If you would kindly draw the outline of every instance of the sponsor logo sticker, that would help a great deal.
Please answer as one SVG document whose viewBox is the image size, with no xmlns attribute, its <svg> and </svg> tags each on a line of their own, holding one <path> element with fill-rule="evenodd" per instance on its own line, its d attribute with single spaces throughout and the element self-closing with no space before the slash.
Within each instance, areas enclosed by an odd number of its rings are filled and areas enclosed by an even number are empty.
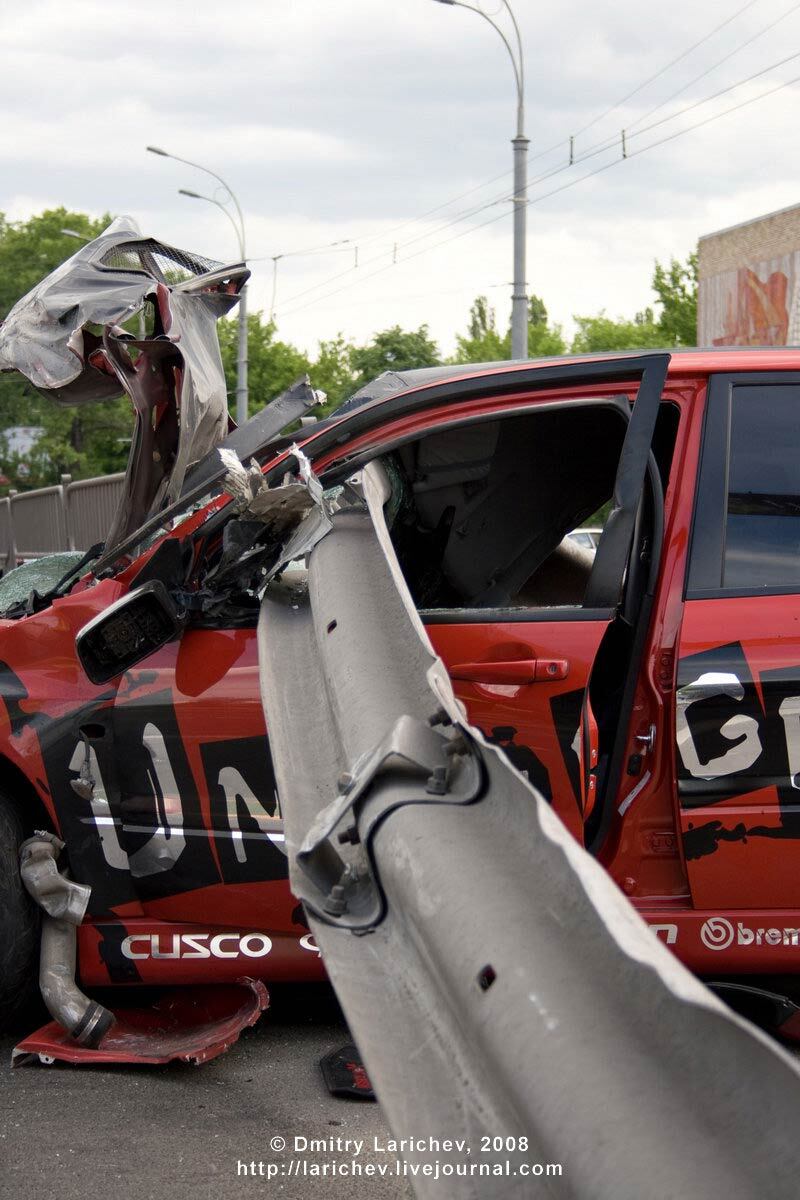
<svg viewBox="0 0 800 1200">
<path fill-rule="evenodd" d="M 240 957 L 255 959 L 268 955 L 272 948 L 271 938 L 262 933 L 249 933 L 243 934 L 226 932 L 215 934 L 208 933 L 162 934 L 135 934 L 124 938 L 121 947 L 122 956 L 132 960 L 151 959 L 206 959 L 210 958 L 229 959 Z"/>
<path fill-rule="evenodd" d="M 734 944 L 738 946 L 787 946 L 800 947 L 800 927 L 753 927 L 741 921 L 734 924 L 726 918 L 719 916 L 707 918 L 700 930 L 701 940 L 706 948 L 716 951 L 725 950 Z"/>
</svg>

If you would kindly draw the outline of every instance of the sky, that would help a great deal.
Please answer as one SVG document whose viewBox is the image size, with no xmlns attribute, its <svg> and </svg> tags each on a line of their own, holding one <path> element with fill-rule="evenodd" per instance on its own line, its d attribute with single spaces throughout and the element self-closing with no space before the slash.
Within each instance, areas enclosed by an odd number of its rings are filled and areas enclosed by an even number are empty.
<svg viewBox="0 0 800 1200">
<path fill-rule="evenodd" d="M 228 262 L 239 258 L 233 227 L 218 206 L 177 194 L 184 187 L 223 202 L 228 195 L 203 171 L 145 152 L 149 143 L 210 168 L 229 183 L 243 208 L 251 279 L 250 308 L 270 312 L 274 284 L 279 335 L 310 352 L 339 333 L 360 343 L 390 325 L 427 326 L 444 354 L 451 354 L 477 294 L 487 295 L 502 328 L 509 320 L 512 267 L 511 170 L 516 98 L 511 62 L 497 32 L 477 13 L 431 0 L 160 0 L 111 10 L 105 0 L 5 0 L 0 5 L 1 46 L 0 209 L 13 221 L 56 206 L 92 213 L 132 214 L 147 235 Z M 529 136 L 528 283 L 569 334 L 576 314 L 632 315 L 652 301 L 653 260 L 685 259 L 700 235 L 800 202 L 796 179 L 800 148 L 800 4 L 793 0 L 637 0 L 512 0 L 522 36 L 525 64 L 526 132 Z M 474 0 L 513 37 L 501 0 Z"/>
</svg>

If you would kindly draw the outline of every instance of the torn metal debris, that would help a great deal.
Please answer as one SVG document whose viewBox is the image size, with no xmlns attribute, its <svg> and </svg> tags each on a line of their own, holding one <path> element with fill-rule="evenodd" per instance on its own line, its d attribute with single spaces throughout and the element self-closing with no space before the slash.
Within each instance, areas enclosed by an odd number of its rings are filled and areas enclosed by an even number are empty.
<svg viewBox="0 0 800 1200">
<path fill-rule="evenodd" d="M 47 1066 L 57 1061 L 73 1064 L 103 1064 L 122 1063 L 148 1065 L 178 1061 L 200 1065 L 226 1052 L 238 1039 L 242 1031 L 256 1023 L 270 1003 L 266 986 L 259 980 L 243 978 L 234 983 L 174 989 L 163 993 L 152 1006 L 119 1010 L 113 1027 L 97 1047 L 78 1045 L 57 1022 L 51 1022 L 19 1043 L 12 1052 L 12 1066 L 21 1066 L 38 1061 Z"/>
<path fill-rule="evenodd" d="M 42 393 L 65 405 L 96 402 L 127 393 L 137 413 L 123 497 L 107 540 L 107 549 L 130 533 L 163 503 L 178 499 L 187 469 L 223 440 L 229 424 L 225 381 L 215 323 L 232 308 L 250 273 L 243 264 L 224 265 L 144 237 L 131 217 L 121 217 L 48 276 L 16 304 L 0 327 L 0 370 L 18 370 Z M 136 336 L 122 326 L 138 313 L 145 317 Z"/>
</svg>

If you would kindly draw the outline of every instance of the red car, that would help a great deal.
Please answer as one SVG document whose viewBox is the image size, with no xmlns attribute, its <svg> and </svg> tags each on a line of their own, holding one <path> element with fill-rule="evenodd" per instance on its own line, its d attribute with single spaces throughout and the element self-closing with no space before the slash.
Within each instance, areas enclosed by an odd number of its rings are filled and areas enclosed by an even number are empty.
<svg viewBox="0 0 800 1200">
<path fill-rule="evenodd" d="M 701 351 L 439 368 L 384 375 L 303 436 L 302 449 L 325 488 L 340 488 L 356 468 L 379 457 L 392 482 L 388 521 L 400 564 L 424 624 L 473 723 L 505 751 L 680 959 L 704 977 L 793 974 L 800 955 L 800 806 L 800 468 L 800 350 Z M 218 983 L 245 975 L 267 981 L 320 979 L 324 971 L 302 911 L 288 889 L 283 832 L 259 690 L 256 627 L 261 593 L 286 536 L 280 505 L 258 504 L 255 475 L 233 501 L 235 476 L 213 448 L 184 478 L 183 490 L 138 529 L 127 528 L 51 593 L 17 605 L 2 618 L 0 850 L 6 902 L 0 910 L 0 1012 L 10 1015 L 35 971 L 35 923 L 15 867 L 18 841 L 42 828 L 59 834 L 72 879 L 92 888 L 86 916 L 78 929 L 78 972 L 82 987 Z M 304 460 L 275 429 L 287 413 L 268 409 L 226 439 L 242 460 L 257 458 L 270 489 L 291 488 Z M 611 499 L 612 511 L 594 555 L 573 545 L 566 536 Z M 646 484 L 631 494 L 637 463 Z M 111 609 L 135 593 L 141 604 Z M 284 703 L 296 703 L 288 677 Z"/>
</svg>

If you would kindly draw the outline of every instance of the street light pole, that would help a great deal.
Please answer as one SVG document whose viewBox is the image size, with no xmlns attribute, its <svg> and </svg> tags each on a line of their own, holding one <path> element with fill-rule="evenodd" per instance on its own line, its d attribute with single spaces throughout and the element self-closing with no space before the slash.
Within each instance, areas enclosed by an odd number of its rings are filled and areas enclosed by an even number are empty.
<svg viewBox="0 0 800 1200">
<path fill-rule="evenodd" d="M 500 36 L 508 52 L 514 72 L 517 94 L 516 134 L 512 140 L 514 173 L 513 218 L 513 275 L 511 338 L 511 352 L 513 360 L 528 358 L 528 303 L 526 271 L 527 179 L 527 156 L 529 141 L 525 134 L 524 81 L 524 56 L 519 28 L 509 0 L 501 0 L 510 18 L 516 38 L 516 56 L 510 41 L 500 26 L 481 8 L 461 0 L 436 0 L 440 3 L 465 8 L 484 18 Z"/>
<path fill-rule="evenodd" d="M 214 204 L 223 211 L 231 222 L 236 233 L 241 262 L 246 263 L 245 228 L 243 214 L 237 198 L 227 182 L 214 171 L 193 161 L 169 153 L 157 147 L 147 146 L 149 152 L 186 164 L 211 176 L 222 186 L 236 210 L 238 220 L 234 218 L 226 205 L 213 197 L 206 196 L 186 189 L 179 189 L 180 194 L 207 201 Z M 247 314 L 247 288 L 245 285 L 239 294 L 236 408 L 236 425 L 242 425 L 248 418 L 248 337 Z"/>
</svg>

